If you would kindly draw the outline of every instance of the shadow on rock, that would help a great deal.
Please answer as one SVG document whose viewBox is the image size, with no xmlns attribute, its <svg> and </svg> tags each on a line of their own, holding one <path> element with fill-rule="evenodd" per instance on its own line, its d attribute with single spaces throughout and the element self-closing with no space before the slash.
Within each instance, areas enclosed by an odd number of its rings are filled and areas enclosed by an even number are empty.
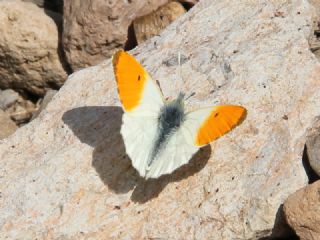
<svg viewBox="0 0 320 240">
<path fill-rule="evenodd" d="M 124 143 L 120 134 L 120 130 L 122 122 L 122 116 L 123 112 L 121 108 L 112 106 L 106 107 L 94 106 L 76 108 L 68 111 L 62 117 L 63 121 L 67 124 L 80 141 L 94 147 L 92 159 L 92 165 L 95 169 L 104 183 L 110 189 L 116 193 L 126 193 L 132 190 L 131 200 L 140 203 L 144 203 L 159 195 L 162 190 L 171 182 L 179 181 L 193 175 L 201 170 L 205 166 L 211 155 L 211 148 L 209 145 L 199 150 L 193 157 L 188 164 L 181 167 L 171 174 L 162 176 L 157 179 L 152 179 L 146 180 L 139 176 L 138 172 L 132 167 L 129 157 L 126 155 Z"/>
<path fill-rule="evenodd" d="M 278 209 L 275 218 L 275 222 L 272 231 L 271 235 L 266 237 L 258 238 L 258 240 L 297 240 L 299 239 L 297 235 L 296 235 L 294 231 L 288 224 L 285 218 L 285 214 L 283 208 L 283 204 L 281 204 Z"/>
</svg>

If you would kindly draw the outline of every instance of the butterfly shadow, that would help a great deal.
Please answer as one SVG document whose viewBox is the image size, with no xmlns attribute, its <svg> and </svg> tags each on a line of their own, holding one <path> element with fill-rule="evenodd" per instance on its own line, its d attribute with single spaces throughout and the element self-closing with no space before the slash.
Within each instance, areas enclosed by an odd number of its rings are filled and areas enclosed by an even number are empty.
<svg viewBox="0 0 320 240">
<path fill-rule="evenodd" d="M 150 179 L 146 180 L 139 176 L 138 172 L 132 167 L 130 158 L 126 155 L 124 143 L 120 133 L 123 112 L 120 107 L 112 106 L 89 106 L 83 107 L 75 108 L 64 113 L 62 119 L 79 139 L 80 141 L 89 145 L 94 148 L 92 156 L 92 165 L 102 181 L 109 189 L 118 194 L 125 193 L 132 191 L 131 200 L 138 203 L 144 203 L 158 196 L 161 192 L 169 183 L 179 181 L 193 175 L 201 170 L 205 166 L 209 159 L 211 154 L 211 148 L 209 145 L 199 150 L 192 158 L 189 163 L 175 170 L 172 174 L 164 175 L 157 179 Z"/>
</svg>

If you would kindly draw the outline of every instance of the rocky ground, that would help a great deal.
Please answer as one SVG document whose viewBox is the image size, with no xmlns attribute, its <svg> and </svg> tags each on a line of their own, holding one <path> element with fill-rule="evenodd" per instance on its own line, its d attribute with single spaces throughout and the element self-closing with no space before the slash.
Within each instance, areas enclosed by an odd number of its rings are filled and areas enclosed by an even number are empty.
<svg viewBox="0 0 320 240">
<path fill-rule="evenodd" d="M 2 239 L 280 239 L 320 239 L 320 183 L 320 120 L 320 63 L 320 1 L 214 1 L 210 0 L 194 1 L 81 1 L 9 0 L 0 2 L 0 109 L 0 232 Z M 120 48 L 130 50 L 140 60 L 154 78 L 159 81 L 166 98 L 175 97 L 180 90 L 195 94 L 187 101 L 187 108 L 220 104 L 238 104 L 247 108 L 248 116 L 241 125 L 229 134 L 199 151 L 190 162 L 170 175 L 147 181 L 138 176 L 125 153 L 124 145 L 119 132 L 122 113 L 118 99 L 110 57 Z M 181 77 L 177 59 L 178 52 L 182 56 Z"/>
</svg>

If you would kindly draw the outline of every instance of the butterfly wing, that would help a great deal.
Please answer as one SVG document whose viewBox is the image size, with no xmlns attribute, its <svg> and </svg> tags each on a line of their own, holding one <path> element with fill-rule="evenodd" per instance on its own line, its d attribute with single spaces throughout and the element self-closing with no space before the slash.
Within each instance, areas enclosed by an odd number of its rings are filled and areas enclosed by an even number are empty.
<svg viewBox="0 0 320 240">
<path fill-rule="evenodd" d="M 123 138 L 127 154 L 131 158 L 134 168 L 138 170 L 141 176 L 145 176 L 148 157 L 150 153 L 158 127 L 158 118 L 161 108 L 164 104 L 164 99 L 158 85 L 154 82 L 146 71 L 134 57 L 120 49 L 113 57 L 113 62 L 114 72 L 118 88 L 119 97 L 125 112 L 122 119 L 121 134 Z"/>
<path fill-rule="evenodd" d="M 121 129 L 121 134 L 123 138 L 127 154 L 130 158 L 133 166 L 139 173 L 143 178 L 146 174 L 148 164 L 148 160 L 151 153 L 157 132 L 158 128 L 158 123 L 157 118 L 145 117 L 139 117 L 124 113 L 123 118 L 123 123 Z"/>
<path fill-rule="evenodd" d="M 246 109 L 240 106 L 219 106 L 200 109 L 186 114 L 183 124 L 169 137 L 164 150 L 159 152 L 158 156 L 154 161 L 146 175 L 147 178 L 156 178 L 164 174 L 169 174 L 179 167 L 185 164 L 189 161 L 193 154 L 197 152 L 199 148 L 213 141 L 226 133 L 242 122 L 246 115 Z"/>
<path fill-rule="evenodd" d="M 126 52 L 120 50 L 115 54 L 113 58 L 113 62 L 114 72 L 117 83 L 119 96 L 123 107 L 125 112 L 135 115 L 144 116 L 153 116 L 159 113 L 160 109 L 164 104 L 164 99 L 160 90 L 158 86 L 151 78 L 147 72 L 140 64 L 135 58 Z"/>
<path fill-rule="evenodd" d="M 201 147 L 208 144 L 218 138 L 222 136 L 231 130 L 242 122 L 246 116 L 246 109 L 240 106 L 228 105 L 223 106 L 219 106 L 204 108 L 191 112 L 186 115 L 185 128 L 187 128 L 191 138 L 193 139 L 195 145 Z"/>
</svg>

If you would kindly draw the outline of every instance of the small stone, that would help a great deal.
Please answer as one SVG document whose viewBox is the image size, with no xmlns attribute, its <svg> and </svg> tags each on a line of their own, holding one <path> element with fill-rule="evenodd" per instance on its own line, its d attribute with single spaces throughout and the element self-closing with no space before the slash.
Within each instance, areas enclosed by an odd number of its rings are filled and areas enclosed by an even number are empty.
<svg viewBox="0 0 320 240">
<path fill-rule="evenodd" d="M 4 111 L 0 109 L 0 139 L 3 139 L 9 136 L 16 131 L 17 127 L 16 125 Z"/>
<path fill-rule="evenodd" d="M 292 194 L 287 199 L 284 204 L 284 213 L 286 221 L 299 237 L 302 240 L 316 239 L 320 239 L 320 230 L 319 226 L 320 220 L 320 209 L 319 205 L 320 195 L 320 180 L 312 184 L 307 186 Z"/>
<path fill-rule="evenodd" d="M 26 110 L 26 109 L 19 105 L 18 105 L 15 110 L 16 111 L 9 116 L 18 124 L 20 124 L 25 123 L 29 121 L 32 115 L 31 113 Z"/>
<path fill-rule="evenodd" d="M 11 117 L 11 119 L 15 121 L 18 126 L 21 126 L 29 122 L 34 112 L 37 111 L 38 108 L 37 107 L 34 103 L 29 100 L 22 98 L 24 97 L 19 96 L 18 100 L 11 106 L 4 111 Z"/>
<path fill-rule="evenodd" d="M 7 90 L 0 91 L 0 107 L 3 111 L 4 110 L 11 106 L 18 100 L 19 96 L 19 94 L 13 90 L 11 89 L 5 89 Z"/>
<path fill-rule="evenodd" d="M 320 117 L 317 117 L 314 122 L 311 128 L 308 129 L 306 139 L 307 152 L 310 165 L 315 172 L 316 172 L 319 177 L 320 175 Z"/>
<path fill-rule="evenodd" d="M 186 12 L 185 8 L 178 2 L 170 2 L 163 6 L 162 6 L 155 11 L 147 15 L 134 20 L 134 30 L 138 44 L 139 44 L 152 37 L 160 34 L 163 29 L 165 28 L 177 18 L 182 15 Z"/>
</svg>

